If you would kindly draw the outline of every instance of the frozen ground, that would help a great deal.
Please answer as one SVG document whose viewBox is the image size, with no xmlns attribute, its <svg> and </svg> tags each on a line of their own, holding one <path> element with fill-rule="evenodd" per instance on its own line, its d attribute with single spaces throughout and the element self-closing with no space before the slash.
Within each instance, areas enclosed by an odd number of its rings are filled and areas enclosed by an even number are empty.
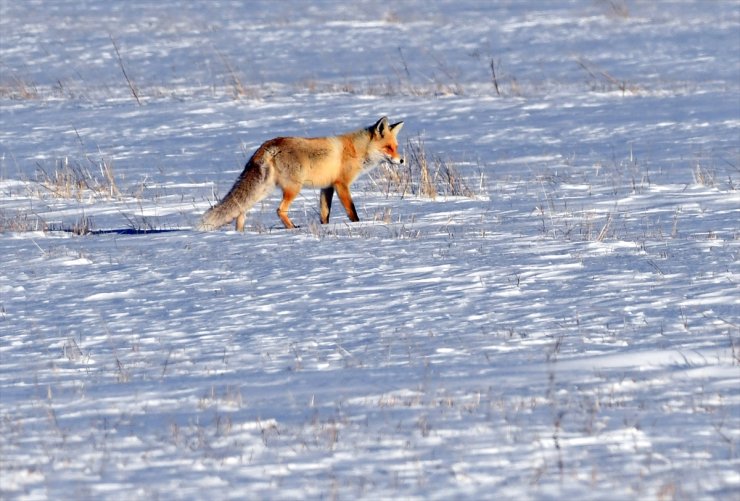
<svg viewBox="0 0 740 501">
<path fill-rule="evenodd" d="M 740 494 L 740 53 L 740 5 L 736 2 L 531 1 L 285 2 L 0 1 L 0 493 L 2 499 L 354 499 L 734 499 Z M 348 224 L 339 207 L 328 227 L 318 227 L 317 193 L 307 189 L 292 207 L 296 231 L 283 231 L 274 212 L 278 194 L 250 212 L 245 235 L 227 229 L 205 234 L 189 230 L 200 214 L 227 191 L 254 147 L 274 135 L 328 135 L 370 124 L 383 114 L 407 121 L 402 136 L 423 147 L 431 163 L 453 166 L 474 196 L 450 196 L 443 181 L 435 199 L 390 186 L 382 170 L 358 182 L 354 190 L 362 223 Z"/>
</svg>

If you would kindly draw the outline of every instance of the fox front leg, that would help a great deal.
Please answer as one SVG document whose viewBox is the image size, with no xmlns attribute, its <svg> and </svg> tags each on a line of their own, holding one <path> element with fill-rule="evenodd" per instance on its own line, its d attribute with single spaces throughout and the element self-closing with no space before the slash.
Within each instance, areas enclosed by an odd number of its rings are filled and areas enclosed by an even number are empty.
<svg viewBox="0 0 740 501">
<path fill-rule="evenodd" d="M 334 187 L 330 186 L 321 190 L 320 197 L 320 216 L 321 224 L 326 224 L 329 222 L 329 218 L 331 210 L 332 199 L 334 194 Z"/>
<path fill-rule="evenodd" d="M 357 214 L 356 209 L 350 194 L 349 187 L 344 184 L 338 183 L 335 185 L 337 192 L 337 194 L 340 200 L 346 211 L 350 221 L 354 222 L 358 222 L 359 218 Z"/>
</svg>

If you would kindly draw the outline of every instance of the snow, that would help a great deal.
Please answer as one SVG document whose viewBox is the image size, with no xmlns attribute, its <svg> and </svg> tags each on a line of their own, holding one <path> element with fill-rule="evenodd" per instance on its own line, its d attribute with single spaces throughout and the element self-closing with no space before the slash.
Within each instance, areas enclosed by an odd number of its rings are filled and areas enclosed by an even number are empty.
<svg viewBox="0 0 740 501">
<path fill-rule="evenodd" d="M 740 496 L 740 193 L 740 8 L 736 2 L 520 1 L 297 2 L 175 1 L 30 0 L 0 3 L 0 497 L 9 499 L 295 499 L 302 498 L 373 499 L 731 499 Z M 350 224 L 338 206 L 329 225 L 318 225 L 318 192 L 305 189 L 290 210 L 298 230 L 285 231 L 275 215 L 278 192 L 248 213 L 246 233 L 192 231 L 198 216 L 228 190 L 251 153 L 262 141 L 278 135 L 328 135 L 370 125 L 382 115 L 405 122 L 401 147 L 423 144 L 428 159 L 454 165 L 473 196 L 441 192 L 433 198 L 391 188 L 381 168 L 352 189 L 362 223 Z M 81 172 L 88 184 L 78 185 L 53 176 Z M 121 66 L 142 102 L 137 104 Z"/>
</svg>

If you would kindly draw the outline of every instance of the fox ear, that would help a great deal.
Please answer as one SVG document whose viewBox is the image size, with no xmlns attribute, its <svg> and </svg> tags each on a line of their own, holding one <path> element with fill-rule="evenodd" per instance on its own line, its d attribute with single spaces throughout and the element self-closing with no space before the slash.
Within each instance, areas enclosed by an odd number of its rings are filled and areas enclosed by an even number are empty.
<svg viewBox="0 0 740 501">
<path fill-rule="evenodd" d="M 389 129 L 388 118 L 384 116 L 376 122 L 372 128 L 373 133 L 380 138 L 384 138 L 385 132 Z"/>
<path fill-rule="evenodd" d="M 394 124 L 390 125 L 389 129 L 394 135 L 395 137 L 402 128 L 405 122 L 401 121 Z"/>
</svg>

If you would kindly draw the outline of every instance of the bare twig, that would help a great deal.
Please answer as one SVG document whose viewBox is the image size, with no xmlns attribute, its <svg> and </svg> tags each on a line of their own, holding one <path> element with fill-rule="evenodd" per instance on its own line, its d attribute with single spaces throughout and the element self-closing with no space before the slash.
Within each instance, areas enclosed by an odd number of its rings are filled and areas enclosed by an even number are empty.
<svg viewBox="0 0 740 501">
<path fill-rule="evenodd" d="M 242 82 L 234 68 L 224 54 L 222 54 L 219 50 L 214 48 L 215 52 L 219 57 L 227 70 L 232 80 L 232 83 L 234 90 L 235 97 L 244 96 L 248 95 L 247 89 Z"/>
<path fill-rule="evenodd" d="M 607 219 L 598 236 L 597 237 L 596 241 L 601 242 L 606 238 L 607 234 L 608 231 L 612 221 L 612 217 L 611 213 L 607 213 Z"/>
<path fill-rule="evenodd" d="M 501 95 L 499 87 L 498 81 L 495 70 L 495 63 L 493 58 L 491 58 L 490 61 L 490 66 L 492 77 L 492 81 L 496 92 L 499 97 Z"/>
<path fill-rule="evenodd" d="M 139 106 L 141 106 L 141 102 L 139 98 L 138 93 L 134 84 L 127 75 L 117 44 L 110 33 L 109 36 L 114 47 L 118 62 L 124 77 L 131 91 Z"/>
<path fill-rule="evenodd" d="M 406 76 L 410 83 L 411 77 L 410 72 L 401 46 L 398 46 L 398 51 L 401 58 Z"/>
</svg>

